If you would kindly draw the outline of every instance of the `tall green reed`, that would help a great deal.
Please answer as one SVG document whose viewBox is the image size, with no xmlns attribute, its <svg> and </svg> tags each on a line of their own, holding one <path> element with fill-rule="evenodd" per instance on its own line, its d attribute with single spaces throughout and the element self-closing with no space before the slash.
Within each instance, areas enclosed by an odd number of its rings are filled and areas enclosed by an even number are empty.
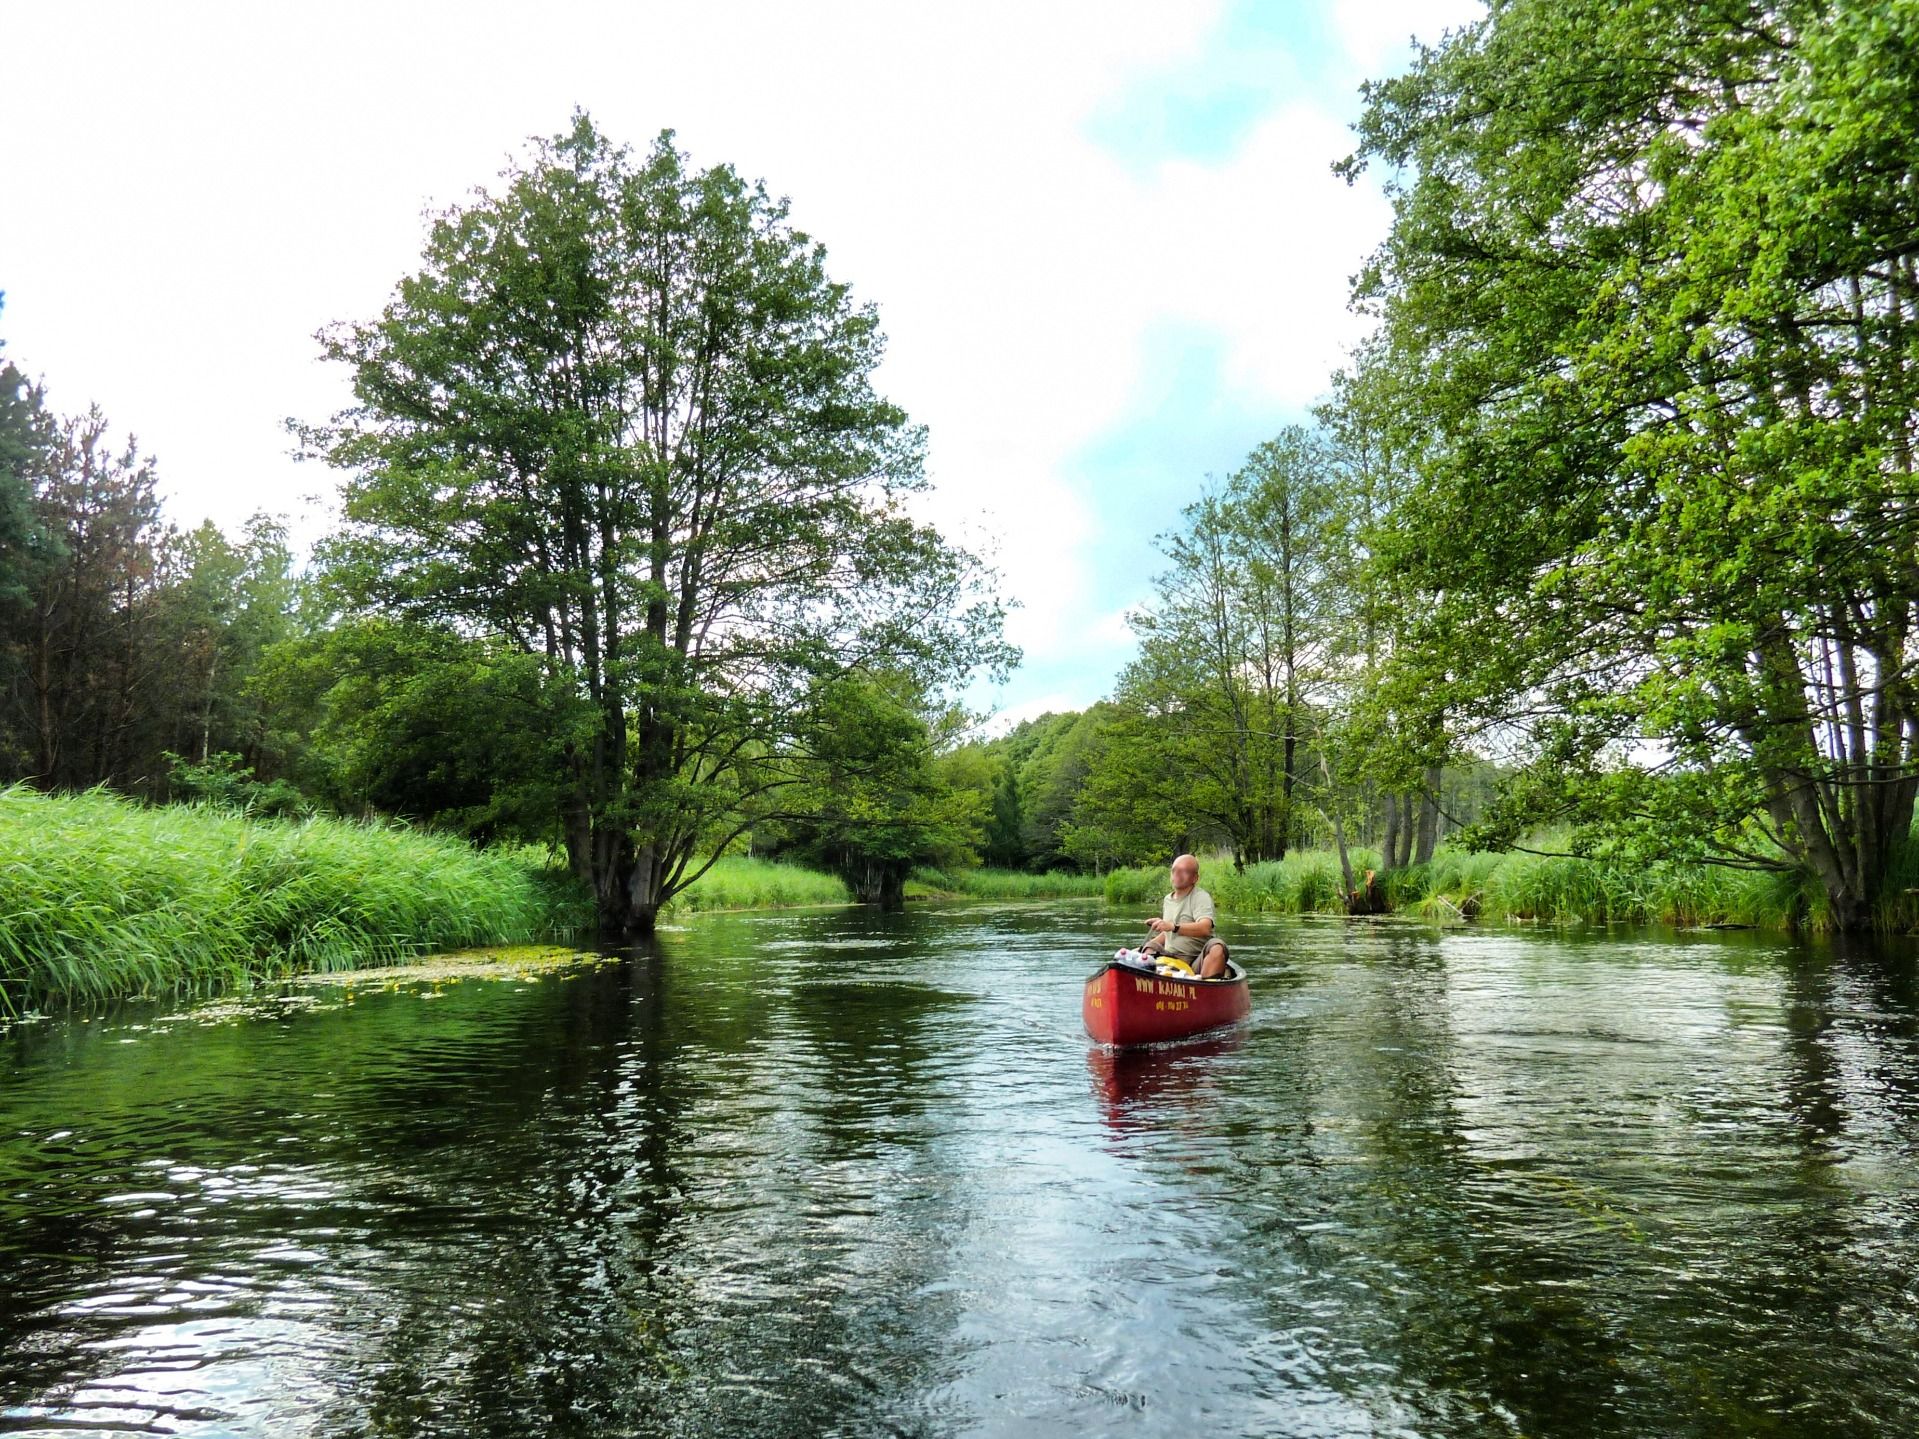
<svg viewBox="0 0 1919 1439">
<path fill-rule="evenodd" d="M 535 851 L 477 850 L 456 838 L 398 827 L 319 818 L 297 821 L 255 820 L 221 809 L 195 806 L 145 807 L 102 790 L 56 796 L 16 786 L 0 790 L 0 1005 L 9 1008 L 52 1000 L 93 1001 L 134 994 L 211 988 L 296 972 L 393 962 L 438 949 L 567 938 L 586 925 L 591 913 L 576 886 Z"/>
</svg>

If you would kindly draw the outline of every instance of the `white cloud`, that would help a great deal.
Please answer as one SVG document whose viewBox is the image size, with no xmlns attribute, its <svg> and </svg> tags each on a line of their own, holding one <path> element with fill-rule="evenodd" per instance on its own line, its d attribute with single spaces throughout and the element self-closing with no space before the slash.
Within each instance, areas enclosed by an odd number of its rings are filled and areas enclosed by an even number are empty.
<svg viewBox="0 0 1919 1439">
<path fill-rule="evenodd" d="M 1149 337 L 1167 325 L 1220 337 L 1230 386 L 1279 410 L 1304 406 L 1357 331 L 1344 306 L 1346 278 L 1384 227 L 1382 202 L 1327 172 L 1351 143 L 1338 116 L 1287 95 L 1221 160 L 1130 168 L 1089 136 L 1089 118 L 1138 82 L 1197 62 L 1223 11 L 1214 3 L 891 4 L 553 5 L 442 4 L 16 7 L 8 20 L 9 110 L 26 140 L 0 155 L 0 273 L 8 354 L 50 378 L 60 408 L 97 400 L 157 452 L 174 516 L 234 523 L 256 508 L 287 511 L 335 477 L 290 464 L 281 418 L 322 416 L 345 400 L 343 377 L 318 364 L 310 334 L 326 321 L 372 314 L 419 253 L 422 212 L 488 180 L 528 134 L 556 131 L 576 104 L 637 145 L 669 125 L 702 162 L 726 160 L 794 198 L 796 220 L 827 241 L 836 272 L 880 305 L 891 343 L 884 384 L 932 432 L 933 518 L 989 533 L 1018 610 L 1011 636 L 1041 663 L 1131 643 L 1110 624 L 1121 594 L 1094 563 L 1099 511 L 1069 478 L 1073 457 L 1127 416 L 1147 373 Z M 1332 10 L 1351 63 L 1377 69 L 1393 30 L 1431 29 L 1435 5 L 1394 1 Z M 1020 703 L 1084 704 L 1098 691 Z M 1169 512 L 1190 475 L 1168 476 Z"/>
<path fill-rule="evenodd" d="M 1052 692 L 996 710 L 986 732 L 994 735 L 1006 733 L 1021 723 L 1051 713 L 1062 713 L 1084 708 L 1085 700 L 1064 692 Z"/>
<path fill-rule="evenodd" d="M 1227 379 L 1245 391 L 1285 408 L 1301 409 L 1324 392 L 1329 373 L 1362 329 L 1347 307 L 1349 277 L 1384 231 L 1388 217 L 1384 201 L 1372 186 L 1349 186 L 1331 172 L 1331 164 L 1351 149 L 1351 134 L 1339 119 L 1312 105 L 1292 102 L 1266 117 L 1225 161 L 1208 167 L 1183 160 L 1163 166 L 1137 200 L 1139 225 L 1150 246 L 1141 258 L 1156 269 L 1149 294 L 1159 315 L 1202 326 L 1228 342 Z"/>
<path fill-rule="evenodd" d="M 1482 16 L 1486 7 L 1480 0 L 1334 0 L 1330 12 L 1334 28 L 1357 72 L 1371 77 L 1400 67 L 1410 61 L 1414 36 L 1425 45 L 1438 41 L 1443 33 Z"/>
</svg>

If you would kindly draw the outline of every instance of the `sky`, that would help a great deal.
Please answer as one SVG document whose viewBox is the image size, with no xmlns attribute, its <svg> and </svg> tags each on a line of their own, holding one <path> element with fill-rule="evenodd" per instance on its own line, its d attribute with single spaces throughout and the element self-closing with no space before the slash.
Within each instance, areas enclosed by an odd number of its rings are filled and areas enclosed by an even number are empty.
<svg viewBox="0 0 1919 1439">
<path fill-rule="evenodd" d="M 561 131 L 575 107 L 638 148 L 669 127 L 698 164 L 728 163 L 791 199 L 795 222 L 826 244 L 831 272 L 878 306 L 889 343 L 880 387 L 930 430 L 928 516 L 997 566 L 1024 662 L 1009 681 L 971 696 L 1002 724 L 1100 699 L 1133 652 L 1125 615 L 1149 596 L 1157 543 L 1195 494 L 1283 425 L 1303 420 L 1363 328 L 1345 306 L 1350 277 L 1385 233 L 1390 211 L 1375 182 L 1349 186 L 1329 168 L 1349 151 L 1360 82 L 1404 67 L 1414 34 L 1427 41 L 1480 12 L 1477 0 L 1026 0 L 1022 3 L 563 3 L 107 3 L 0 0 L 9 144 L 0 153 L 0 341 L 64 413 L 96 402 L 156 458 L 168 516 L 183 525 L 281 513 L 304 539 L 325 531 L 336 475 L 293 460 L 285 420 L 322 418 L 346 402 L 345 375 L 319 361 L 313 332 L 331 321 L 371 317 L 418 260 L 427 214 L 491 180 L 528 137 Z"/>
</svg>

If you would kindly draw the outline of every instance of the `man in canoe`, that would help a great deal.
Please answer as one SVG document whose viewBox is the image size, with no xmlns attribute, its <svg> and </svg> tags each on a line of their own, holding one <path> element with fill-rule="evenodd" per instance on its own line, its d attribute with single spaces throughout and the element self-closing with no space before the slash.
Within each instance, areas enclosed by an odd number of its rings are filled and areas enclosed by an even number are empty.
<svg viewBox="0 0 1919 1439">
<path fill-rule="evenodd" d="M 1145 953 L 1184 960 L 1203 978 L 1219 978 L 1227 974 L 1228 946 L 1215 936 L 1215 909 L 1211 894 L 1198 887 L 1199 863 L 1192 854 L 1181 854 L 1172 863 L 1170 873 L 1172 891 L 1165 896 L 1161 915 L 1147 921 L 1153 933 L 1141 950 Z"/>
</svg>

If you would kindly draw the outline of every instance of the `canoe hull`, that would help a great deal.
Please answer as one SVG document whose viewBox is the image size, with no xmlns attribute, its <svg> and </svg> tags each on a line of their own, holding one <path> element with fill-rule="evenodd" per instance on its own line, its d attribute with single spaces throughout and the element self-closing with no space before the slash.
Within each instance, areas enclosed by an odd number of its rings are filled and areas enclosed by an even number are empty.
<svg viewBox="0 0 1919 1439">
<path fill-rule="evenodd" d="M 1236 963 L 1229 966 L 1230 979 L 1211 981 L 1154 975 L 1111 961 L 1084 982 L 1082 1013 L 1086 1031 L 1097 1043 L 1116 1046 L 1145 1045 L 1177 1040 L 1239 1022 L 1250 1014 L 1250 996 L 1246 974 Z"/>
</svg>

